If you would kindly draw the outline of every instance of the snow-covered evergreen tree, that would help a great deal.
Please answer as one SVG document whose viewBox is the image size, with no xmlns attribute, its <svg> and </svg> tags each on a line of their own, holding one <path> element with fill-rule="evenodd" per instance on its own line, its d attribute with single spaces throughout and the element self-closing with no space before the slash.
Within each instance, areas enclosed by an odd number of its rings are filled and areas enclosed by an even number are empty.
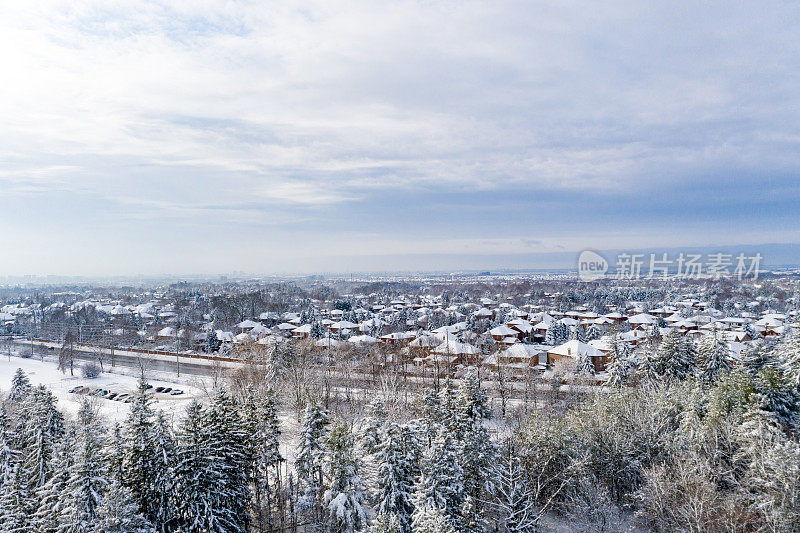
<svg viewBox="0 0 800 533">
<path fill-rule="evenodd" d="M 367 514 L 364 504 L 363 488 L 359 475 L 359 461 L 355 448 L 355 440 L 347 424 L 338 424 L 333 429 L 327 439 L 327 452 L 325 460 L 325 473 L 329 483 L 323 497 L 324 504 L 327 508 L 329 531 L 340 533 L 351 533 L 364 530 L 367 525 Z"/>
<path fill-rule="evenodd" d="M 0 489 L 15 474 L 17 453 L 13 448 L 13 442 L 17 440 L 9 419 L 4 405 L 0 404 Z"/>
<path fill-rule="evenodd" d="M 792 336 L 775 346 L 775 354 L 792 378 L 794 384 L 800 388 L 800 334 L 792 335 Z M 795 326 L 800 329 L 800 325 Z"/>
<path fill-rule="evenodd" d="M 208 458 L 205 456 L 207 448 L 203 425 L 203 408 L 198 402 L 192 401 L 181 424 L 178 435 L 175 470 L 176 492 L 181 496 L 175 500 L 179 530 L 194 531 L 201 531 L 205 524 L 204 515 L 208 506 L 206 502 L 209 491 L 213 491 L 212 480 L 206 479 L 206 474 Z"/>
<path fill-rule="evenodd" d="M 403 530 L 396 516 L 379 513 L 369 529 L 369 533 L 403 533 Z"/>
<path fill-rule="evenodd" d="M 125 423 L 122 445 L 121 470 L 123 482 L 130 490 L 133 500 L 138 506 L 138 511 L 144 516 L 148 517 L 152 515 L 150 507 L 156 498 L 152 491 L 154 483 L 154 477 L 157 473 L 154 467 L 157 459 L 153 441 L 154 433 L 154 413 L 151 406 L 153 400 L 145 379 L 140 379 L 137 391 L 133 396 L 129 414 Z"/>
<path fill-rule="evenodd" d="M 106 448 L 106 458 L 108 475 L 110 480 L 122 480 L 123 476 L 122 472 L 123 456 L 123 445 L 122 430 L 119 423 L 115 423 L 113 428 L 111 441 Z"/>
<path fill-rule="evenodd" d="M 12 378 L 11 384 L 11 388 L 9 392 L 8 399 L 13 402 L 20 402 L 24 400 L 31 391 L 32 387 L 29 379 L 25 373 L 21 368 L 18 368 Z"/>
<path fill-rule="evenodd" d="M 83 400 L 79 411 L 76 430 L 77 434 L 77 445 L 74 461 L 69 470 L 69 478 L 62 496 L 64 500 L 59 521 L 59 533 L 94 533 L 99 518 L 98 511 L 106 494 L 109 483 L 103 451 L 104 430 L 88 400 Z"/>
<path fill-rule="evenodd" d="M 529 481 L 526 476 L 518 458 L 513 452 L 513 448 L 509 444 L 504 452 L 502 458 L 492 465 L 492 473 L 496 481 L 493 486 L 492 503 L 505 530 L 510 533 L 531 533 L 536 531 L 538 522 L 541 517 L 536 508 Z"/>
<path fill-rule="evenodd" d="M 603 331 L 599 326 L 595 324 L 591 324 L 587 329 L 585 337 L 586 341 L 594 340 L 598 339 L 603 336 Z"/>
<path fill-rule="evenodd" d="M 23 478 L 24 474 L 19 465 L 12 462 L 9 470 L 7 479 L 0 488 L 0 533 L 25 533 L 33 531 L 32 512 L 34 508 L 34 498 L 30 491 L 28 483 Z"/>
<path fill-rule="evenodd" d="M 463 527 L 472 530 L 477 529 L 484 514 L 484 503 L 491 488 L 492 482 L 490 465 L 495 461 L 495 451 L 483 422 L 491 416 L 485 391 L 481 389 L 476 377 L 472 373 L 463 379 L 458 391 L 455 418 L 458 422 L 458 429 L 452 436 L 458 443 L 461 469 L 463 473 L 464 499 L 461 510 Z"/>
<path fill-rule="evenodd" d="M 296 346 L 292 338 L 288 340 L 276 343 L 270 352 L 267 364 L 267 372 L 268 382 L 272 384 L 277 383 L 284 374 L 286 370 L 294 359 L 296 354 Z"/>
<path fill-rule="evenodd" d="M 383 402 L 380 398 L 376 398 L 367 406 L 366 415 L 360 424 L 359 439 L 359 447 L 365 454 L 369 455 L 375 453 L 380 443 L 380 430 L 387 418 L 387 413 Z"/>
<path fill-rule="evenodd" d="M 432 505 L 427 504 L 415 512 L 413 526 L 414 533 L 456 533 L 456 529 L 453 521 L 443 510 Z"/>
<path fill-rule="evenodd" d="M 585 352 L 580 354 L 577 360 L 574 372 L 578 375 L 590 376 L 595 374 L 595 367 L 591 357 Z"/>
<path fill-rule="evenodd" d="M 118 480 L 114 480 L 109 487 L 106 496 L 97 511 L 98 518 L 92 533 L 156 533 L 155 529 L 139 512 L 139 505 L 135 502 L 131 491 Z"/>
<path fill-rule="evenodd" d="M 698 351 L 698 357 L 701 368 L 700 377 L 707 382 L 714 382 L 719 378 L 721 373 L 729 371 L 732 366 L 730 354 L 727 345 L 715 331 L 707 335 L 701 342 Z"/>
<path fill-rule="evenodd" d="M 761 398 L 761 408 L 774 414 L 777 421 L 785 427 L 794 429 L 797 424 L 797 416 L 800 409 L 800 392 L 793 384 L 787 372 L 781 367 L 766 366 L 759 371 L 754 380 L 754 388 Z"/>
<path fill-rule="evenodd" d="M 481 387 L 474 373 L 470 373 L 463 378 L 458 390 L 456 401 L 456 410 L 460 419 L 466 426 L 470 426 L 491 417 L 491 411 L 488 405 L 488 398 L 485 392 Z"/>
<path fill-rule="evenodd" d="M 608 384 L 612 386 L 619 387 L 626 384 L 631 377 L 637 370 L 637 365 L 627 345 L 618 343 L 612 338 L 612 355 L 611 360 L 606 369 L 608 376 Z"/>
<path fill-rule="evenodd" d="M 206 352 L 211 353 L 219 351 L 222 344 L 217 335 L 213 329 L 207 334 L 206 341 Z"/>
<path fill-rule="evenodd" d="M 274 395 L 270 392 L 263 394 L 248 388 L 242 410 L 249 436 L 253 459 L 252 463 L 251 482 L 254 488 L 254 495 L 257 508 L 256 513 L 261 522 L 268 522 L 277 493 L 280 489 L 280 466 L 284 460 L 279 449 L 280 427 Z"/>
<path fill-rule="evenodd" d="M 317 339 L 325 337 L 326 331 L 323 325 L 320 320 L 316 320 L 311 324 L 310 336 L 315 339 Z"/>
<path fill-rule="evenodd" d="M 38 386 L 31 391 L 20 405 L 17 415 L 18 423 L 17 433 L 20 440 L 21 462 L 23 477 L 29 485 L 29 489 L 33 492 L 44 484 L 51 477 L 53 468 L 52 461 L 55 448 L 64 431 L 64 425 L 63 416 L 56 407 L 56 400 L 53 394 L 43 386 Z"/>
<path fill-rule="evenodd" d="M 661 378 L 682 380 L 692 375 L 696 361 L 696 356 L 692 345 L 679 331 L 673 330 L 663 338 L 657 349 L 646 355 L 642 365 L 648 375 L 655 376 Z"/>
<path fill-rule="evenodd" d="M 375 507 L 377 513 L 396 520 L 401 533 L 411 533 L 411 518 L 414 510 L 413 495 L 415 480 L 418 474 L 418 466 L 415 462 L 418 452 L 417 440 L 408 426 L 402 426 L 392 423 L 388 423 L 385 428 L 384 436 L 376 453 L 376 460 L 378 464 L 378 492 Z"/>
<path fill-rule="evenodd" d="M 570 327 L 569 330 L 569 340 L 577 340 L 583 342 L 586 340 L 586 333 L 584 329 L 579 323 L 575 325 Z"/>
<path fill-rule="evenodd" d="M 796 531 L 800 526 L 800 514 L 798 508 L 800 497 L 797 487 L 800 474 L 800 445 L 796 440 L 787 438 L 772 414 L 761 409 L 754 404 L 745 414 L 743 423 L 736 428 L 737 438 L 740 447 L 735 459 L 741 474 L 740 484 L 745 489 L 742 494 L 745 503 L 753 514 L 760 516 L 765 529 L 773 531 L 789 530 Z"/>
<path fill-rule="evenodd" d="M 175 471 L 179 529 L 188 532 L 238 533 L 246 531 L 249 523 L 248 506 L 250 499 L 247 476 L 249 456 L 246 435 L 234 401 L 223 391 L 218 391 L 209 407 L 204 409 L 194 401 L 189 407 L 186 418 L 182 424 Z"/>
<path fill-rule="evenodd" d="M 153 428 L 152 441 L 153 460 L 151 464 L 153 471 L 151 479 L 149 513 L 148 519 L 160 533 L 167 533 L 174 530 L 177 519 L 176 506 L 175 501 L 178 496 L 175 490 L 175 480 L 174 471 L 176 463 L 176 445 L 171 429 L 167 422 L 163 412 L 159 411 Z"/>
<path fill-rule="evenodd" d="M 453 440 L 448 431 L 440 431 L 422 458 L 420 479 L 415 489 L 414 502 L 415 509 L 412 520 L 413 532 L 425 531 L 432 520 L 438 524 L 440 514 L 448 526 L 454 528 L 460 525 L 462 506 L 464 502 L 464 473 L 462 469 L 459 446 Z"/>
<path fill-rule="evenodd" d="M 209 469 L 216 474 L 216 507 L 212 529 L 232 533 L 248 531 L 249 521 L 248 505 L 250 501 L 250 493 L 247 473 L 252 460 L 252 451 L 248 446 L 248 437 L 234 399 L 225 390 L 219 390 L 215 395 L 204 419 L 204 431 L 207 437 L 207 453 L 210 460 Z"/>
<path fill-rule="evenodd" d="M 53 475 L 40 487 L 36 491 L 36 507 L 33 518 L 34 529 L 38 533 L 55 533 L 59 532 L 60 519 L 64 511 L 67 499 L 67 490 L 71 475 L 72 467 L 75 461 L 75 452 L 78 443 L 77 430 L 73 425 L 69 425 L 66 429 L 62 438 L 57 442 L 52 460 L 53 464 Z"/>
<path fill-rule="evenodd" d="M 560 345 L 567 341 L 567 332 L 565 324 L 560 320 L 553 320 L 548 327 L 546 332 L 544 341 L 546 345 L 556 346 Z"/>
<path fill-rule="evenodd" d="M 318 517 L 323 487 L 323 463 L 326 452 L 325 443 L 327 430 L 330 420 L 326 411 L 316 404 L 309 404 L 305 410 L 295 464 L 298 482 L 303 492 L 302 496 L 298 500 L 298 510 Z"/>
<path fill-rule="evenodd" d="M 764 368 L 768 366 L 776 366 L 778 363 L 772 352 L 763 345 L 760 344 L 747 350 L 744 354 L 742 360 L 742 364 L 743 368 L 752 374 L 756 374 Z"/>
</svg>

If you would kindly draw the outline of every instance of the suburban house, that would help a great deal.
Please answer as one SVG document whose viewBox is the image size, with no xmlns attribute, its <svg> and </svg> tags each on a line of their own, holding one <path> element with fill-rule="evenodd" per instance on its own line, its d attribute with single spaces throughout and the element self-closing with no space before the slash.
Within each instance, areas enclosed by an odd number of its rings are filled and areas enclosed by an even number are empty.
<svg viewBox="0 0 800 533">
<path fill-rule="evenodd" d="M 548 363 L 553 364 L 562 359 L 568 358 L 577 360 L 585 356 L 590 358 L 597 373 L 605 370 L 606 366 L 610 360 L 610 356 L 596 348 L 586 343 L 576 340 L 570 340 L 563 344 L 550 349 L 547 352 Z"/>
</svg>

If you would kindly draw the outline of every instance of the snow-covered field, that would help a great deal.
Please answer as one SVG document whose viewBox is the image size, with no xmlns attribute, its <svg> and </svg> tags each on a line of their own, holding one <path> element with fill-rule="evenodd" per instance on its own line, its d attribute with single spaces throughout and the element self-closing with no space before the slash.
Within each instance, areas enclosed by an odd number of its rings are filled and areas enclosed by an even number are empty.
<svg viewBox="0 0 800 533">
<path fill-rule="evenodd" d="M 138 377 L 133 374 L 133 369 L 118 368 L 113 372 L 103 372 L 99 377 L 92 379 L 82 378 L 77 364 L 74 377 L 60 372 L 55 361 L 48 359 L 42 361 L 38 358 L 24 358 L 13 354 L 10 358 L 4 354 L 0 359 L 0 392 L 9 391 L 14 373 L 19 367 L 26 373 L 34 386 L 41 384 L 49 388 L 58 399 L 58 408 L 69 417 L 77 413 L 82 399 L 88 397 L 98 409 L 98 413 L 109 423 L 121 422 L 128 416 L 129 404 L 94 396 L 86 396 L 68 392 L 76 387 L 83 386 L 93 389 L 100 388 L 119 393 L 132 392 L 137 388 Z M 154 408 L 165 412 L 174 424 L 178 424 L 183 417 L 186 408 L 193 398 L 203 401 L 208 398 L 212 387 L 211 379 L 193 376 L 181 379 L 167 373 L 152 373 L 146 379 L 154 388 L 161 386 L 181 389 L 184 394 L 177 396 L 154 394 Z M 281 444 L 281 453 L 288 458 L 293 458 L 299 433 L 299 424 L 294 413 L 290 410 L 283 408 L 279 415 L 282 433 Z M 132 374 L 125 374 L 126 370 Z"/>
<path fill-rule="evenodd" d="M 43 384 L 50 389 L 58 399 L 58 406 L 66 414 L 76 413 L 82 398 L 89 397 L 103 417 L 111 422 L 125 419 L 129 410 L 129 404 L 119 401 L 110 400 L 99 397 L 69 393 L 73 388 L 84 386 L 91 390 L 99 388 L 120 394 L 135 392 L 138 380 L 136 376 L 119 373 L 122 369 L 112 372 L 103 372 L 98 378 L 90 379 L 82 378 L 76 364 L 75 376 L 70 376 L 69 371 L 65 374 L 59 371 L 55 362 L 50 360 L 41 361 L 37 358 L 24 358 L 12 355 L 0 357 L 0 390 L 7 391 L 10 387 L 12 378 L 17 369 L 21 368 L 28 376 L 33 385 Z M 155 407 L 169 413 L 174 413 L 178 419 L 192 398 L 201 398 L 205 396 L 206 383 L 195 378 L 185 381 L 172 380 L 164 376 L 148 377 L 148 382 L 155 387 L 163 386 L 183 391 L 182 395 L 154 394 Z"/>
</svg>

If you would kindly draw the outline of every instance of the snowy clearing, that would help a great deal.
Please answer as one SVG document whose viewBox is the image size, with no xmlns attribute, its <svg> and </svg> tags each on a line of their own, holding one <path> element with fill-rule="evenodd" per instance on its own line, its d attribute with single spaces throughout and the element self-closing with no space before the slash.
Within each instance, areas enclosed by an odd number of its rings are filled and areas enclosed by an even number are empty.
<svg viewBox="0 0 800 533">
<path fill-rule="evenodd" d="M 119 401 L 68 392 L 76 387 L 86 387 L 92 390 L 99 388 L 120 394 L 135 392 L 138 377 L 116 372 L 103 372 L 97 378 L 89 379 L 82 377 L 77 364 L 75 370 L 75 376 L 70 376 L 69 371 L 65 374 L 59 371 L 54 361 L 13 356 L 0 358 L 0 390 L 9 390 L 13 375 L 20 367 L 28 376 L 33 385 L 43 384 L 50 389 L 58 399 L 58 406 L 67 413 L 74 414 L 78 409 L 82 398 L 89 397 L 97 405 L 100 414 L 109 421 L 118 421 L 125 418 L 129 410 L 129 404 Z M 154 394 L 155 408 L 180 416 L 191 399 L 205 397 L 204 383 L 194 377 L 191 384 L 187 381 L 156 379 L 148 378 L 148 382 L 154 387 L 166 387 L 183 391 L 182 395 Z"/>
</svg>

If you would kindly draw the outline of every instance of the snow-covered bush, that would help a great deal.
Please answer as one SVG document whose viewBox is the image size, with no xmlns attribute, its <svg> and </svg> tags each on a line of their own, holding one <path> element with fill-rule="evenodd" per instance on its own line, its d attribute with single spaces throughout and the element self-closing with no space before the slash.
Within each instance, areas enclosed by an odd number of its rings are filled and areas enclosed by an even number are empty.
<svg viewBox="0 0 800 533">
<path fill-rule="evenodd" d="M 94 379 L 100 376 L 101 371 L 100 367 L 96 364 L 92 362 L 87 362 L 89 363 L 84 364 L 81 369 L 83 377 L 89 379 Z"/>
</svg>

